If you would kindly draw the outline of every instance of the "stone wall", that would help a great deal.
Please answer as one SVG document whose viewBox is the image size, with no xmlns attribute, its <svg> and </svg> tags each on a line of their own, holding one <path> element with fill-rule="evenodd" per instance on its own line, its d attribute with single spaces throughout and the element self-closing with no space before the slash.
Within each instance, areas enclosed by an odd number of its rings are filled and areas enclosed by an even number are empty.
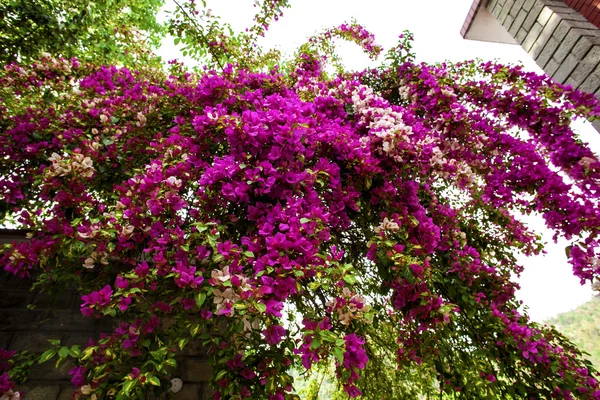
<svg viewBox="0 0 600 400">
<path fill-rule="evenodd" d="M 18 351 L 43 352 L 49 347 L 48 339 L 60 339 L 63 345 L 85 344 L 90 337 L 97 337 L 101 331 L 112 331 L 114 321 L 107 319 L 84 318 L 79 311 L 80 297 L 72 290 L 66 290 L 58 296 L 51 296 L 32 291 L 30 282 L 19 279 L 0 270 L 0 347 Z M 213 371 L 206 360 L 206 355 L 202 348 L 191 341 L 186 347 L 186 351 L 177 356 L 178 367 L 173 376 L 184 380 L 182 390 L 171 398 L 178 400 L 203 400 L 213 398 L 208 383 Z M 23 392 L 26 400 L 69 400 L 73 392 L 68 371 L 72 365 L 64 364 L 55 369 L 53 360 L 40 365 L 35 365 L 29 380 L 19 390 Z M 0 232 L 0 245 L 15 240 L 24 240 L 24 233 L 12 231 Z M 34 305 L 34 309 L 29 309 L 27 305 Z"/>
<path fill-rule="evenodd" d="M 577 11 L 567 6 L 564 1 L 548 0 L 490 0 L 487 4 L 487 8 L 546 73 L 559 83 L 568 84 L 577 89 L 594 94 L 600 101 L 600 30 Z M 595 121 L 594 126 L 600 131 L 600 121 Z"/>
</svg>

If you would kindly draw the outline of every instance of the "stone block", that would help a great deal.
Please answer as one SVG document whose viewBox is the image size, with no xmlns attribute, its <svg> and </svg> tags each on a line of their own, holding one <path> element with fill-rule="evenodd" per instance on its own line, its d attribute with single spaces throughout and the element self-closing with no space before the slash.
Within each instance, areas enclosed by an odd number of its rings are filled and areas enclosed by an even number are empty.
<svg viewBox="0 0 600 400">
<path fill-rule="evenodd" d="M 60 389 L 60 385 L 51 385 L 43 383 L 29 382 L 30 383 L 17 389 L 22 391 L 25 399 L 30 400 L 56 400 L 59 394 Z"/>
<path fill-rule="evenodd" d="M 64 386 L 66 387 L 61 388 L 61 390 L 57 400 L 72 400 L 73 397 L 72 396 L 75 390 L 74 388 Z"/>
<path fill-rule="evenodd" d="M 22 290 L 15 290 L 7 289 L 3 287 L 1 290 L 2 292 L 2 296 L 0 296 L 0 309 L 15 308 L 25 307 L 30 303 L 33 296 L 28 290 L 20 289 Z"/>
<path fill-rule="evenodd" d="M 553 56 L 558 62 L 562 62 L 571 52 L 575 45 L 580 39 L 582 35 L 582 32 L 576 29 L 571 29 L 564 38 L 555 52 Z"/>
<path fill-rule="evenodd" d="M 530 11 L 535 3 L 538 1 L 536 0 L 526 0 L 523 4 L 522 9 L 524 9 L 526 11 Z"/>
<path fill-rule="evenodd" d="M 528 14 L 525 10 L 521 10 L 515 18 L 509 30 L 509 32 L 515 39 L 524 21 Z"/>
<path fill-rule="evenodd" d="M 488 10 L 488 11 L 492 12 L 490 11 L 494 9 L 494 8 L 498 2 L 498 0 L 489 0 L 485 6 Z"/>
<path fill-rule="evenodd" d="M 33 303 L 37 309 L 48 309 L 46 308 L 59 309 L 64 310 L 69 308 L 74 298 L 74 292 L 70 291 L 66 291 L 63 293 L 57 294 L 53 294 L 39 293 L 34 297 Z"/>
<path fill-rule="evenodd" d="M 590 39 L 590 38 L 586 36 L 582 36 L 579 41 L 578 41 L 574 47 L 571 52 L 574 56 L 581 60 L 583 60 L 593 45 L 593 41 L 588 39 Z"/>
<path fill-rule="evenodd" d="M 551 8 L 544 6 L 540 12 L 536 21 L 541 25 L 544 26 L 549 20 L 552 15 L 554 15 L 554 12 Z"/>
<path fill-rule="evenodd" d="M 491 14 L 497 19 L 500 11 L 502 8 L 502 3 L 501 5 L 499 1 L 494 1 L 487 4 L 486 7 Z"/>
<path fill-rule="evenodd" d="M 507 0 L 503 6 L 497 18 L 500 23 L 505 26 L 506 26 L 504 23 L 509 14 L 510 9 L 511 9 L 514 4 L 514 0 Z"/>
<path fill-rule="evenodd" d="M 533 27 L 543 7 L 542 3 L 538 1 L 536 1 L 532 7 L 522 25 L 523 28 L 528 31 Z"/>
<path fill-rule="evenodd" d="M 536 62 L 542 58 L 541 56 L 544 51 L 545 46 L 547 42 L 546 42 L 542 40 L 536 40 L 530 49 L 528 53 Z M 548 54 L 545 60 L 546 62 L 550 58 L 552 54 Z"/>
<path fill-rule="evenodd" d="M 511 26 L 514 20 L 514 17 L 510 15 L 508 15 L 504 21 L 503 25 L 508 31 Z"/>
<path fill-rule="evenodd" d="M 204 384 L 203 390 L 202 393 L 202 400 L 211 400 L 215 394 L 215 390 L 208 384 Z"/>
<path fill-rule="evenodd" d="M 213 374 L 213 370 L 212 368 L 206 359 L 191 358 L 187 358 L 183 360 L 181 371 L 182 371 L 182 378 L 185 383 L 190 382 L 207 382 L 212 378 Z"/>
<path fill-rule="evenodd" d="M 0 348 L 6 349 L 8 348 L 13 337 L 13 332 L 6 332 L 0 331 Z"/>
<path fill-rule="evenodd" d="M 600 133 L 600 120 L 597 119 L 592 122 L 592 126 Z"/>
<path fill-rule="evenodd" d="M 519 13 L 521 9 L 524 4 L 525 0 L 516 0 L 512 6 L 509 12 L 509 15 L 516 17 Z"/>
<path fill-rule="evenodd" d="M 51 360 L 42 364 L 36 364 L 32 366 L 31 372 L 31 376 L 40 379 L 55 381 L 67 381 L 71 379 L 68 372 L 74 365 L 72 361 L 68 360 L 58 365 L 58 367 L 54 367 L 57 359 L 56 357 Z"/>
<path fill-rule="evenodd" d="M 27 350 L 31 352 L 43 352 L 50 348 L 51 346 L 48 340 L 61 340 L 62 336 L 61 332 L 49 332 L 33 331 L 28 333 L 20 332 L 15 335 L 11 344 L 11 349 L 20 351 Z"/>
<path fill-rule="evenodd" d="M 44 330 L 51 330 L 65 332 L 95 332 L 95 333 L 112 331 L 116 323 L 117 322 L 110 318 L 88 318 L 83 316 L 78 310 L 70 311 L 66 311 L 58 310 L 47 317 L 42 326 Z"/>
<path fill-rule="evenodd" d="M 529 32 L 522 44 L 523 49 L 528 53 L 531 49 L 533 45 L 537 40 L 543 29 L 543 26 L 539 24 L 536 22 Z"/>
<path fill-rule="evenodd" d="M 23 290 L 29 292 L 32 284 L 32 281 L 28 279 L 23 279 L 11 274 L 7 273 L 4 271 L 0 271 L 1 274 L 4 278 L 0 290 L 4 291 L 5 289 L 16 290 Z"/>
<path fill-rule="evenodd" d="M 581 85 L 579 88 L 579 90 L 589 93 L 596 93 L 596 91 L 600 90 L 600 75 L 595 74 L 597 73 L 591 73 L 587 78 Z"/>
<path fill-rule="evenodd" d="M 579 84 L 578 82 L 574 80 L 572 76 L 570 76 L 564 83 L 565 85 L 569 85 L 573 88 L 576 89 Z"/>
<path fill-rule="evenodd" d="M 526 29 L 520 28 L 519 31 L 515 37 L 515 39 L 520 45 L 526 37 L 528 32 L 528 31 L 524 30 Z"/>
<path fill-rule="evenodd" d="M 198 400 L 202 399 L 202 390 L 203 388 L 201 384 L 194 384 L 188 383 L 184 384 L 179 392 L 173 395 L 173 400 Z"/>
<path fill-rule="evenodd" d="M 1 320 L 3 325 L 2 327 L 5 332 L 12 332 L 22 330 L 26 331 L 30 329 L 32 316 L 31 312 L 24 312 L 23 310 L 13 309 L 0 309 L 0 322 Z"/>
<path fill-rule="evenodd" d="M 560 22 L 560 20 L 554 13 L 547 22 L 537 39 L 531 47 L 529 53 L 534 60 L 538 59 L 538 58 L 545 49 L 547 43 L 552 37 L 554 31 Z M 548 51 L 551 51 L 550 58 L 556 49 L 556 47 L 548 47 Z"/>
<path fill-rule="evenodd" d="M 579 61 L 576 57 L 571 54 L 569 54 L 562 62 L 560 66 L 557 70 L 552 76 L 553 79 L 560 83 L 566 83 L 567 79 L 575 69 L 579 63 Z"/>
<path fill-rule="evenodd" d="M 600 64 L 600 46 L 593 46 L 576 68 L 571 75 L 571 77 L 576 83 L 575 88 L 578 88 L 588 77 Z M 574 56 L 579 59 L 575 54 Z"/>
<path fill-rule="evenodd" d="M 583 17 L 582 16 L 582 20 L 573 20 L 569 21 L 571 28 L 584 29 L 584 30 L 597 31 L 598 28 Z"/>
<path fill-rule="evenodd" d="M 64 332 L 62 344 L 69 347 L 75 345 L 79 345 L 83 348 L 90 339 L 91 338 L 97 338 L 99 335 L 92 332 Z"/>
<path fill-rule="evenodd" d="M 544 36 L 545 40 L 546 40 L 551 36 L 555 33 L 554 32 L 558 26 L 560 24 L 561 20 L 560 16 L 554 13 L 550 17 L 544 26 L 543 34 L 549 36 Z"/>
<path fill-rule="evenodd" d="M 553 37 L 560 42 L 563 40 L 568 33 L 571 28 L 568 22 L 569 21 L 561 20 L 559 24 L 553 33 Z"/>
<path fill-rule="evenodd" d="M 565 2 L 560 0 L 539 0 L 543 3 L 548 6 L 559 6 L 563 7 L 565 6 Z"/>
<path fill-rule="evenodd" d="M 543 47 L 541 52 L 540 52 L 538 57 L 534 59 L 539 66 L 543 69 L 552 57 L 554 53 L 560 44 L 561 43 L 554 38 L 555 37 L 551 37 L 546 43 Z M 537 41 L 533 46 L 542 45 L 542 43 Z M 533 47 L 532 46 L 532 51 L 535 51 Z"/>
<path fill-rule="evenodd" d="M 552 3 L 544 1 L 545 4 L 547 8 L 551 9 L 554 13 L 558 13 L 561 17 L 562 18 L 573 19 L 575 14 L 579 14 L 577 11 L 571 8 L 565 4 L 561 2 L 552 2 Z"/>
<path fill-rule="evenodd" d="M 560 62 L 559 64 L 554 58 L 550 59 L 544 68 L 544 72 L 549 76 L 553 76 L 554 74 L 560 66 Z"/>
</svg>

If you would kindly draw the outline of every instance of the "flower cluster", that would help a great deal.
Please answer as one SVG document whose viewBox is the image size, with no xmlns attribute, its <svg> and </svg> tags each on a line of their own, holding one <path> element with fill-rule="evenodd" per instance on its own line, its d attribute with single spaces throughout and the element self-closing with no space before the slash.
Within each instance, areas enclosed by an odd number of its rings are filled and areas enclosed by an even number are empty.
<svg viewBox="0 0 600 400">
<path fill-rule="evenodd" d="M 113 295 L 113 291 L 112 286 L 108 285 L 99 290 L 100 291 L 95 291 L 87 295 L 82 295 L 82 300 L 81 311 L 83 315 L 87 316 L 91 316 L 95 315 L 94 308 L 100 311 L 110 304 L 111 298 L 112 293 Z"/>
<path fill-rule="evenodd" d="M 490 64 L 427 65 L 406 61 L 397 67 L 328 78 L 317 55 L 307 52 L 300 54 L 287 75 L 225 66 L 219 71 L 149 75 L 115 67 L 82 67 L 74 63 L 44 61 L 28 68 L 11 65 L 0 76 L 0 83 L 16 86 L 28 107 L 1 106 L 0 163 L 0 196 L 7 207 L 3 217 L 32 232 L 28 241 L 7 246 L 0 257 L 4 271 L 19 276 L 36 276 L 42 286 L 68 282 L 81 287 L 81 312 L 88 317 L 119 317 L 117 328 L 73 353 L 77 364 L 70 372 L 79 396 L 92 398 L 118 393 L 123 399 L 169 381 L 175 353 L 193 341 L 209 346 L 218 398 L 291 398 L 293 361 L 307 369 L 320 362 L 335 363 L 339 379 L 350 397 L 361 395 L 361 375 L 396 360 L 400 371 L 420 370 L 428 388 L 438 381 L 442 390 L 480 399 L 507 382 L 519 382 L 537 396 L 600 398 L 596 372 L 588 369 L 575 347 L 550 328 L 537 326 L 517 312 L 513 275 L 521 272 L 513 252 L 533 254 L 542 250 L 534 234 L 515 217 L 520 213 L 539 212 L 552 230 L 572 241 L 569 259 L 582 282 L 599 280 L 600 174 L 597 156 L 580 142 L 564 121 L 600 111 L 594 99 L 522 70 Z M 370 35 L 359 25 L 343 25 L 327 34 L 352 37 L 370 52 L 378 51 Z M 54 103 L 29 87 L 50 87 L 65 93 Z M 471 375 L 446 367 L 460 358 Z M 5 375 L 0 376 L 4 391 L 13 390 Z M 385 335 L 386 347 L 368 346 Z M 525 131 L 530 139 L 522 141 L 514 132 Z"/>
<path fill-rule="evenodd" d="M 362 392 L 353 384 L 359 377 L 358 370 L 364 369 L 368 361 L 368 357 L 363 347 L 366 342 L 354 333 L 344 336 L 345 346 L 345 350 L 342 364 L 343 368 L 350 372 L 344 385 L 344 390 L 352 398 L 362 395 Z"/>
<path fill-rule="evenodd" d="M 52 164 L 46 171 L 45 175 L 49 178 L 59 176 L 63 177 L 69 174 L 72 174 L 76 176 L 82 176 L 88 178 L 92 177 L 95 172 L 92 159 L 83 155 L 83 154 L 74 152 L 70 158 L 65 158 L 56 153 L 52 153 L 49 160 Z"/>
<path fill-rule="evenodd" d="M 338 37 L 343 38 L 349 41 L 356 42 L 361 47 L 365 49 L 372 58 L 376 58 L 382 50 L 381 46 L 376 44 L 374 35 L 360 25 L 355 22 L 349 24 L 345 23 L 333 29 L 327 30 L 323 35 L 327 37 Z"/>
<path fill-rule="evenodd" d="M 9 361 L 16 353 L 16 351 L 9 351 L 5 349 L 0 348 L 0 397 L 7 400 L 19 400 L 21 397 L 21 393 L 17 391 L 15 383 L 11 380 L 11 376 L 9 371 L 12 365 Z"/>
<path fill-rule="evenodd" d="M 353 293 L 348 287 L 344 287 L 340 296 L 337 297 L 333 300 L 327 303 L 329 313 L 335 313 L 340 323 L 347 326 L 354 320 L 360 320 L 368 323 L 372 321 L 372 316 L 370 313 L 371 307 L 365 304 L 365 299 L 362 295 Z"/>
</svg>

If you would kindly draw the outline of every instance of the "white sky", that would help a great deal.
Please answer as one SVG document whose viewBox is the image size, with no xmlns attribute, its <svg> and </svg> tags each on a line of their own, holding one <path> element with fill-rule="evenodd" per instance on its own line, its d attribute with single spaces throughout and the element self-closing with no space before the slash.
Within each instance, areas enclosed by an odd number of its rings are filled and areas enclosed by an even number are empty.
<svg viewBox="0 0 600 400">
<path fill-rule="evenodd" d="M 347 0 L 291 0 L 291 8 L 284 11 L 284 17 L 272 25 L 261 44 L 266 47 L 276 47 L 289 55 L 311 35 L 320 30 L 348 22 L 353 18 L 375 34 L 376 42 L 384 47 L 384 52 L 397 43 L 397 37 L 404 30 L 410 30 L 415 36 L 413 47 L 419 61 L 434 62 L 447 60 L 458 61 L 477 58 L 512 63 L 521 62 L 527 69 L 539 73 L 543 72 L 520 46 L 472 41 L 463 39 L 460 35 L 460 30 L 473 0 L 371 0 L 367 1 Z M 546 233 L 543 238 L 549 243 L 547 256 L 523 259 L 525 270 L 520 279 L 521 289 L 518 296 L 529 309 L 529 314 L 534 320 L 539 321 L 572 309 L 591 299 L 592 291 L 589 285 L 582 287 L 572 273 L 564 252 L 567 242 L 551 243 L 551 233 Z M 256 10 L 253 6 L 253 0 L 207 0 L 208 8 L 231 24 L 233 29 L 238 31 L 250 26 Z M 344 65 L 351 69 L 360 69 L 375 65 L 352 44 L 344 44 L 339 47 Z M 577 130 L 581 132 L 584 140 L 591 142 L 596 153 L 600 153 L 600 137 L 590 125 L 586 122 L 577 124 Z M 159 53 L 166 59 L 181 58 L 171 40 L 165 42 Z M 543 226 L 538 220 L 534 226 Z"/>
</svg>

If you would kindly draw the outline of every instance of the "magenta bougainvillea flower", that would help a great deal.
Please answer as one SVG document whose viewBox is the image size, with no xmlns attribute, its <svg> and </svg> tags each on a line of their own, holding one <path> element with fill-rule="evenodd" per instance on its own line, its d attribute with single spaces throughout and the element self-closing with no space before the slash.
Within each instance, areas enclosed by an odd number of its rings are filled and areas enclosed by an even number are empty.
<svg viewBox="0 0 600 400">
<path fill-rule="evenodd" d="M 72 284 L 81 289 L 81 312 L 86 317 L 119 319 L 115 329 L 68 353 L 76 364 L 69 372 L 79 396 L 115 394 L 131 399 L 151 386 L 167 390 L 178 352 L 194 341 L 208 348 L 214 371 L 215 398 L 294 399 L 292 368 L 311 370 L 317 364 L 330 366 L 349 397 L 378 393 L 376 374 L 393 374 L 388 393 L 417 395 L 433 389 L 480 399 L 493 392 L 516 398 L 600 398 L 597 374 L 568 340 L 551 328 L 535 324 L 518 310 L 513 276 L 522 272 L 514 253 L 535 254 L 542 250 L 538 237 L 516 217 L 536 212 L 558 236 L 572 241 L 567 251 L 574 273 L 583 282 L 597 282 L 600 274 L 600 159 L 575 136 L 568 123 L 576 117 L 600 116 L 596 99 L 519 68 L 490 63 L 420 64 L 407 55 L 407 36 L 381 69 L 329 75 L 317 50 L 334 37 L 350 38 L 374 56 L 381 50 L 362 26 L 346 23 L 315 38 L 284 70 L 232 65 L 192 74 L 174 64 L 169 75 L 108 66 L 97 67 L 46 57 L 32 66 L 8 65 L 0 75 L 0 86 L 12 86 L 16 94 L 0 103 L 0 194 L 4 216 L 30 232 L 28 241 L 7 246 L 0 259 L 3 271 L 22 277 L 36 277 L 42 286 Z M 0 375 L 0 391 L 13 390 L 7 372 Z"/>
</svg>

